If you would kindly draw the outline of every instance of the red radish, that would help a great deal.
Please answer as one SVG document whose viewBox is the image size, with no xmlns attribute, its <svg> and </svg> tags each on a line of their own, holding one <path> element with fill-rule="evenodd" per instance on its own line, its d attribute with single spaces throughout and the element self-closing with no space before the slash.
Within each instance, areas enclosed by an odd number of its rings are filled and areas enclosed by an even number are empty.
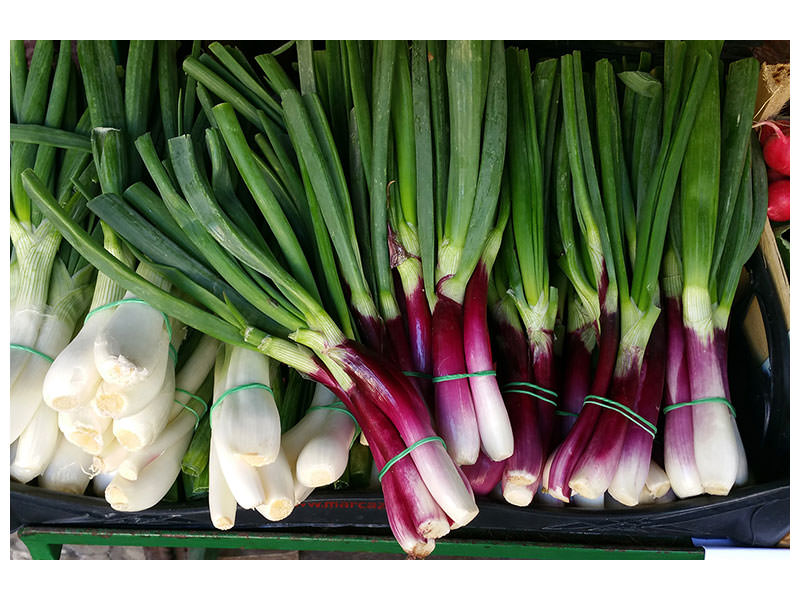
<svg viewBox="0 0 800 600">
<path fill-rule="evenodd" d="M 783 179 L 770 184 L 768 190 L 768 207 L 767 211 L 769 219 L 774 222 L 788 221 L 790 217 L 790 183 L 789 179 Z"/>
<path fill-rule="evenodd" d="M 790 137 L 784 133 L 778 125 L 771 121 L 762 121 L 754 126 L 767 125 L 774 129 L 775 134 L 768 137 L 763 143 L 763 149 L 764 159 L 767 165 L 771 168 L 786 176 L 790 175 Z"/>
<path fill-rule="evenodd" d="M 761 128 L 759 132 L 759 141 L 762 146 L 767 139 L 776 134 L 772 128 Z M 790 124 L 788 120 L 777 119 L 770 121 L 779 127 L 782 132 L 787 135 L 790 133 Z"/>
</svg>

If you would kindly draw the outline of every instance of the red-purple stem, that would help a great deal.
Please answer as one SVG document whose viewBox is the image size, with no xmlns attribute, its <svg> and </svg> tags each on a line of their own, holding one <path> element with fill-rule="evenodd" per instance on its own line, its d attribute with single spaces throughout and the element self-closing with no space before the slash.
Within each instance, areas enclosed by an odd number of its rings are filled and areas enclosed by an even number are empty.
<svg viewBox="0 0 800 600">
<path fill-rule="evenodd" d="M 577 462 L 591 437 L 598 419 L 603 410 L 598 406 L 590 404 L 582 408 L 576 421 L 565 439 L 554 451 L 547 483 L 544 482 L 546 490 L 555 497 L 568 502 L 570 496 L 569 481 L 574 471 Z M 614 370 L 619 342 L 619 316 L 617 311 L 607 311 L 604 303 L 607 280 L 601 288 L 601 303 L 600 330 L 598 338 L 598 359 L 589 394 L 605 397 L 609 387 Z"/>
<path fill-rule="evenodd" d="M 414 289 L 405 292 L 405 309 L 407 317 L 408 337 L 412 362 L 412 370 L 430 376 L 433 368 L 432 359 L 432 350 L 431 311 L 421 277 Z M 433 405 L 433 384 L 429 379 L 417 377 L 417 383 L 426 401 Z"/>
<path fill-rule="evenodd" d="M 532 371 L 534 383 L 539 386 L 557 393 L 558 391 L 556 374 L 555 357 L 553 349 L 553 332 L 549 330 L 540 330 L 540 335 L 545 335 L 545 342 L 537 344 L 531 348 L 532 364 Z M 540 401 L 535 405 L 538 417 L 542 447 L 542 465 L 544 464 L 544 460 L 550 451 L 554 431 L 556 406 L 548 402 Z M 556 401 L 558 396 L 544 393 L 545 397 L 550 397 Z"/>
<path fill-rule="evenodd" d="M 437 427 L 447 444 L 449 452 L 458 465 L 472 464 L 476 461 L 480 446 L 478 427 L 468 377 L 435 382 L 435 414 Z M 432 318 L 433 373 L 435 377 L 447 376 L 466 373 L 466 367 L 463 342 L 463 313 L 461 304 L 439 293 Z"/>
<path fill-rule="evenodd" d="M 562 440 L 566 438 L 570 430 L 575 423 L 591 386 L 591 365 L 592 353 L 582 339 L 582 334 L 589 325 L 585 325 L 577 330 L 568 332 L 565 342 L 565 348 L 562 385 L 563 390 L 561 408 L 566 412 L 574 413 L 575 415 L 561 415 L 560 420 L 560 427 L 562 434 Z"/>
<path fill-rule="evenodd" d="M 665 405 L 669 406 L 689 402 L 691 398 L 689 386 L 688 367 L 686 359 L 681 298 L 677 297 L 667 297 L 665 301 L 667 329 L 667 356 Z M 692 479 L 698 481 L 694 450 L 693 420 L 691 408 L 685 407 L 665 413 L 664 444 L 665 466 L 668 470 L 677 469 L 693 474 Z M 685 490 L 679 485 L 675 492 L 681 497 L 691 494 L 703 492 L 701 488 L 693 490 Z M 673 472 L 672 479 L 677 476 Z"/>
<path fill-rule="evenodd" d="M 481 451 L 475 465 L 466 465 L 461 468 L 475 494 L 480 496 L 489 494 L 497 485 L 500 481 L 505 467 L 505 461 L 493 461 Z"/>
</svg>

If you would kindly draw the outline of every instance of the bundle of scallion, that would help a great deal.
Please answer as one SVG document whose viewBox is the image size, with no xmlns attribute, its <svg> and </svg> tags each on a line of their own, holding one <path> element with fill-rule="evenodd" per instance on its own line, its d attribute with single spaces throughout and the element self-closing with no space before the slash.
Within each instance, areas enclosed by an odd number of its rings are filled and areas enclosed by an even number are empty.
<svg viewBox="0 0 800 600">
<path fill-rule="evenodd" d="M 213 524 L 222 530 L 234 526 L 236 504 L 246 509 L 256 509 L 266 518 L 273 521 L 283 519 L 291 513 L 295 505 L 294 482 L 290 465 L 281 443 L 281 427 L 277 407 L 270 388 L 268 359 L 257 351 L 236 347 L 222 346 L 217 357 L 214 374 L 214 403 L 209 414 L 211 430 L 209 464 L 209 508 Z"/>
<path fill-rule="evenodd" d="M 727 381 L 727 332 L 729 315 L 743 266 L 758 242 L 766 215 L 767 199 L 766 170 L 758 143 L 751 131 L 758 80 L 758 62 L 753 58 L 730 63 L 723 90 L 721 75 L 710 78 L 703 97 L 702 113 L 693 129 L 682 167 L 679 203 L 672 224 L 673 253 L 666 257 L 665 275 L 671 279 L 667 295 L 670 338 L 668 362 L 668 399 L 666 407 L 665 466 L 676 494 L 682 498 L 703 493 L 726 495 L 734 485 L 747 480 L 747 463 L 730 399 Z M 719 46 L 713 43 L 694 42 L 689 47 L 690 56 L 704 50 L 719 53 Z"/>
<path fill-rule="evenodd" d="M 700 109 L 706 82 L 714 78 L 716 59 L 707 51 L 687 55 L 685 42 L 666 42 L 663 82 L 648 73 L 627 73 L 622 79 L 639 97 L 640 111 L 621 115 L 613 69 L 607 60 L 598 61 L 595 72 L 596 143 L 592 140 L 583 88 L 579 54 L 562 57 L 562 88 L 564 100 L 564 130 L 572 180 L 579 210 L 584 204 L 605 227 L 599 228 L 600 248 L 609 286 L 619 296 L 619 343 L 613 377 L 608 392 L 589 395 L 573 429 L 549 462 L 547 492 L 566 501 L 572 493 L 594 499 L 608 490 L 623 504 L 637 504 L 649 468 L 652 440 L 655 434 L 654 418 L 660 407 L 661 394 L 643 395 L 640 384 L 644 357 L 661 310 L 658 280 L 671 205 L 692 128 Z M 633 149 L 634 163 L 627 165 L 623 133 L 632 127 L 639 133 L 637 140 L 644 140 Z M 598 177 L 592 152 L 595 144 L 600 156 Z M 601 300 L 600 349 L 605 332 Z M 593 268 L 595 275 L 604 269 Z"/>
<path fill-rule="evenodd" d="M 432 317 L 432 342 L 436 424 L 454 461 L 461 465 L 474 465 L 481 450 L 493 461 L 503 460 L 513 453 L 514 441 L 509 418 L 496 381 L 486 327 L 486 285 L 497 248 L 486 248 L 493 227 L 502 234 L 504 224 L 497 215 L 506 144 L 507 118 L 506 64 L 502 42 L 461 42 L 429 45 L 430 97 L 436 170 L 434 176 L 437 253 L 435 277 L 435 301 Z"/>
</svg>

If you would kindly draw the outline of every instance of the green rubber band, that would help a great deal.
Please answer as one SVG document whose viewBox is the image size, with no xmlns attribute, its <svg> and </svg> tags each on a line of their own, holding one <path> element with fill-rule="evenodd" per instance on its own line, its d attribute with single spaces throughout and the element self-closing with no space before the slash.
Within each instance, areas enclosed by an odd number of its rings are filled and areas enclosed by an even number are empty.
<svg viewBox="0 0 800 600">
<path fill-rule="evenodd" d="M 386 463 L 379 473 L 378 477 L 379 483 L 388 470 L 396 463 L 418 447 L 429 442 L 440 442 L 446 449 L 446 445 L 443 439 L 437 436 L 432 436 L 430 437 L 422 438 L 404 450 L 388 461 Z"/>
<path fill-rule="evenodd" d="M 531 396 L 537 399 L 557 407 L 557 401 L 545 397 L 535 392 L 528 390 L 516 390 L 518 389 L 509 390 L 504 388 L 504 391 L 508 392 L 512 392 L 516 394 L 523 394 Z"/>
<path fill-rule="evenodd" d="M 734 408 L 730 402 L 726 398 L 720 397 L 708 397 L 680 403 L 677 403 L 673 405 L 666 406 L 661 410 L 665 414 L 673 410 L 684 407 L 689 406 L 713 402 L 725 404 L 729 409 L 733 417 L 736 418 L 736 413 Z"/>
<path fill-rule="evenodd" d="M 170 356 L 173 360 L 174 364 L 177 365 L 178 360 L 178 356 L 177 351 L 173 345 L 169 343 L 168 351 Z"/>
<path fill-rule="evenodd" d="M 532 383 L 523 381 L 517 382 L 510 382 L 505 385 L 504 388 L 514 387 L 519 386 L 528 387 L 553 396 L 558 398 L 558 393 L 555 391 L 537 385 Z"/>
<path fill-rule="evenodd" d="M 568 417 L 579 417 L 578 413 L 568 411 L 560 410 L 556 410 L 555 413 L 557 416 Z"/>
<path fill-rule="evenodd" d="M 201 414 L 196 411 L 187 404 L 181 402 L 173 397 L 173 401 L 192 413 L 196 417 L 195 431 L 196 431 L 200 423 L 202 416 L 208 408 L 207 402 L 203 398 L 184 389 L 180 388 L 175 388 L 176 392 L 184 394 L 200 402 L 203 406 L 203 413 Z"/>
<path fill-rule="evenodd" d="M 431 379 L 433 377 L 432 376 L 426 373 L 424 373 L 416 371 L 400 371 L 405 375 L 411 377 Z"/>
<path fill-rule="evenodd" d="M 209 410 L 209 418 L 210 420 L 214 410 L 224 399 L 224 398 L 233 393 L 249 389 L 263 389 L 271 393 L 272 393 L 272 389 L 267 385 L 259 383 L 250 383 L 233 387 L 223 392 L 215 402 L 211 406 Z"/>
<path fill-rule="evenodd" d="M 96 313 L 109 308 L 115 307 L 122 304 L 131 303 L 135 303 L 144 304 L 150 306 L 146 301 L 138 298 L 125 298 L 100 306 L 90 311 L 86 316 L 84 320 L 84 324 Z M 165 313 L 162 310 L 161 313 L 164 319 L 166 328 L 168 332 L 170 343 L 171 343 L 173 334 L 169 319 Z"/>
<path fill-rule="evenodd" d="M 483 376 L 492 376 L 496 375 L 496 371 L 492 370 L 486 370 L 472 373 L 468 373 L 456 374 L 432 377 L 432 380 L 434 383 L 439 382 L 474 377 Z"/>
<path fill-rule="evenodd" d="M 644 430 L 654 438 L 656 434 L 657 430 L 656 426 L 642 417 L 625 405 L 604 397 L 592 395 L 585 396 L 584 404 L 592 404 L 612 410 L 624 416 Z"/>
<path fill-rule="evenodd" d="M 314 410 L 325 409 L 340 412 L 349 416 L 356 424 L 356 426 L 359 426 L 353 414 L 345 407 L 343 402 L 339 401 L 336 401 L 328 405 L 322 405 L 312 406 L 308 408 L 307 412 Z"/>
<path fill-rule="evenodd" d="M 328 405 L 322 405 L 312 406 L 308 408 L 307 412 L 320 409 L 326 409 L 336 411 L 345 414 L 351 418 L 355 424 L 354 434 L 350 444 L 350 449 L 361 434 L 361 429 L 354 415 L 347 409 L 342 401 L 336 401 Z"/>
<path fill-rule="evenodd" d="M 539 392 L 545 393 L 551 395 L 556 398 L 558 397 L 558 393 L 554 391 L 529 382 L 521 381 L 516 382 L 509 382 L 503 387 L 503 391 L 529 395 L 542 401 L 557 407 L 557 401 L 553 399 L 542 396 Z M 528 387 L 538 391 L 535 391 L 512 389 L 518 386 Z"/>
<path fill-rule="evenodd" d="M 51 363 L 55 362 L 53 358 L 33 348 L 19 344 L 11 343 L 10 348 L 24 351 L 35 355 Z"/>
<path fill-rule="evenodd" d="M 173 397 L 173 401 L 178 404 L 183 408 L 189 411 L 195 416 L 196 422 L 194 429 L 196 431 L 199 425 L 201 419 L 201 415 L 196 411 L 188 405 L 181 402 L 174 398 Z"/>
<path fill-rule="evenodd" d="M 598 401 L 584 399 L 583 404 L 595 404 L 598 406 L 611 409 L 623 415 L 644 429 L 654 437 L 658 430 L 655 425 L 630 408 L 621 403 L 602 396 L 595 396 L 590 394 L 585 398 L 593 398 Z"/>
</svg>

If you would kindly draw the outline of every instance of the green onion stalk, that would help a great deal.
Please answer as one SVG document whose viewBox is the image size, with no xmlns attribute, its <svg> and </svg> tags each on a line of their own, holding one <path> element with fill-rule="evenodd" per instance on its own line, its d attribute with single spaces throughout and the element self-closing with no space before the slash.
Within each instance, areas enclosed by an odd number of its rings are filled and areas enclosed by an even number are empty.
<svg viewBox="0 0 800 600">
<path fill-rule="evenodd" d="M 718 290 L 725 290 L 719 297 L 715 311 L 715 342 L 727 400 L 731 399 L 728 380 L 727 359 L 729 317 L 738 281 L 735 272 L 742 273 L 736 266 L 745 264 L 758 245 L 761 235 L 761 223 L 766 221 L 768 194 L 768 184 L 766 168 L 761 151 L 761 147 L 755 136 L 751 134 L 749 163 L 751 172 L 748 180 L 746 164 L 741 184 L 738 201 L 745 219 L 749 216 L 749 226 L 736 231 L 736 236 L 729 235 L 728 247 L 722 257 L 722 264 L 726 264 L 726 273 L 719 279 Z M 737 443 L 738 463 L 735 485 L 743 485 L 749 478 L 747 459 L 739 430 L 732 410 L 730 414 L 732 420 Z"/>
<path fill-rule="evenodd" d="M 373 347 L 388 350 L 396 359 L 402 370 L 413 371 L 409 342 L 394 288 L 391 254 L 395 254 L 394 262 L 399 265 L 398 244 L 410 244 L 405 230 L 397 231 L 405 219 L 415 219 L 415 197 L 410 190 L 414 182 L 408 177 L 413 168 L 410 162 L 411 143 L 408 139 L 408 113 L 400 114 L 400 109 L 407 111 L 408 83 L 405 52 L 397 41 L 377 41 L 375 47 L 372 83 L 371 122 L 372 140 L 369 149 L 369 209 L 371 234 L 372 266 L 374 271 L 377 301 L 383 322 Z M 396 152 L 399 163 L 399 182 L 403 217 L 394 219 L 394 232 L 388 206 L 391 196 L 389 189 L 389 174 L 394 167 L 392 157 Z M 397 143 L 396 150 L 391 141 L 393 126 Z M 390 230 L 394 239 L 390 242 Z M 405 249 L 413 251 L 413 247 Z"/>
<path fill-rule="evenodd" d="M 492 358 L 481 334 L 485 326 L 478 322 L 466 324 L 464 311 L 465 293 L 481 259 L 489 232 L 495 223 L 506 147 L 507 107 L 505 52 L 501 42 L 449 42 L 446 46 L 446 57 L 436 53 L 431 63 L 445 61 L 447 93 L 444 93 L 441 69 L 431 71 L 431 108 L 435 147 L 441 146 L 440 137 L 446 134 L 438 120 L 444 103 L 449 114 L 449 162 L 447 170 L 446 194 L 437 194 L 437 216 L 442 215 L 441 233 L 437 233 L 436 299 L 432 317 L 432 341 L 436 423 L 455 462 L 460 465 L 475 464 L 482 446 L 498 460 L 506 458 L 514 446 L 500 438 L 508 433 L 507 415 L 502 415 L 503 403 L 492 372 L 486 369 L 473 373 L 467 369 L 466 355 L 479 364 L 489 364 Z M 481 388 L 480 411 L 473 396 L 472 383 Z M 485 286 L 489 270 L 481 269 L 479 285 Z M 486 309 L 470 312 L 485 323 Z M 498 438 L 487 445 L 482 433 Z M 491 421 L 478 422 L 489 416 Z"/>
<path fill-rule="evenodd" d="M 406 44 L 398 43 L 395 62 L 390 111 L 397 173 L 393 187 L 394 193 L 389 194 L 389 226 L 388 237 L 391 267 L 396 270 L 403 293 L 401 306 L 405 318 L 408 343 L 408 356 L 400 358 L 401 369 L 415 373 L 414 381 L 428 397 L 432 392 L 430 380 L 432 364 L 431 355 L 431 313 L 426 291 L 422 260 L 433 259 L 433 190 L 430 154 L 431 140 L 429 110 L 427 65 L 423 42 L 417 42 L 411 49 L 411 67 L 409 67 L 409 52 Z M 421 236 L 425 236 L 425 247 L 421 247 Z M 398 331 L 391 338 L 400 337 Z M 394 322 L 402 325 L 402 319 Z"/>
<path fill-rule="evenodd" d="M 10 220 L 12 279 L 10 338 L 10 414 L 11 442 L 24 437 L 17 445 L 16 472 L 27 481 L 47 467 L 47 453 L 56 446 L 58 431 L 52 428 L 56 413 L 42 403 L 42 384 L 51 362 L 71 339 L 77 319 L 86 308 L 95 271 L 62 241 L 60 233 L 33 205 L 22 183 L 21 173 L 28 169 L 40 176 L 48 190 L 65 210 L 88 227 L 92 226 L 82 196 L 73 192 L 73 180 L 88 181 L 92 176 L 85 117 L 79 121 L 71 117 L 69 109 L 78 93 L 73 77 L 70 42 L 59 43 L 57 56 L 53 42 L 43 41 L 36 44 L 28 68 L 23 42 L 13 41 L 11 45 L 13 116 L 19 137 L 11 137 L 11 203 Z M 63 132 L 72 140 L 81 139 L 81 144 L 65 143 Z"/>
<path fill-rule="evenodd" d="M 491 329 L 491 338 L 493 353 L 497 360 L 497 382 L 530 382 L 532 366 L 526 332 L 513 297 L 506 292 L 509 288 L 506 258 L 513 255 L 503 247 L 510 244 L 513 234 L 511 227 L 506 227 L 504 234 L 499 259 L 491 274 L 487 298 Z M 463 468 L 476 494 L 483 495 L 489 494 L 500 483 L 510 459 L 493 461 L 481 451 L 477 463 Z M 522 386 L 515 386 L 503 390 L 503 398 L 510 417 L 517 416 L 528 418 L 535 414 L 525 408 L 530 405 L 529 389 Z M 515 485 L 505 480 L 502 491 L 506 500 L 513 504 L 523 506 L 529 505 L 536 491 L 523 485 Z M 538 435 L 514 438 L 514 454 L 528 455 L 527 447 L 537 442 Z M 538 426 L 534 420 L 527 420 L 520 423 L 518 419 L 514 424 L 515 428 L 533 430 Z M 502 193 L 507 194 L 509 186 L 503 185 Z"/>
<path fill-rule="evenodd" d="M 666 408 L 665 464 L 677 495 L 682 498 L 703 493 L 726 495 L 732 487 L 747 481 L 747 463 L 731 404 L 727 380 L 727 331 L 729 315 L 742 267 L 755 249 L 766 218 L 765 169 L 759 146 L 751 132 L 758 76 L 758 61 L 744 59 L 729 65 L 724 95 L 718 79 L 708 84 L 705 101 L 708 113 L 707 118 L 695 126 L 683 170 L 677 234 L 681 272 L 680 300 L 673 290 L 673 313 L 682 314 L 688 386 L 683 380 L 672 382 L 676 387 Z M 704 48 L 716 48 L 712 43 L 698 43 L 691 47 L 695 54 Z"/>
<path fill-rule="evenodd" d="M 208 463 L 210 448 L 210 438 L 211 432 L 209 416 L 207 410 L 200 415 L 199 423 L 196 418 L 194 432 L 189 446 L 181 462 L 181 469 L 184 474 L 191 477 L 200 477 L 202 473 L 208 471 Z M 213 393 L 213 369 L 195 393 L 207 404 Z M 216 360 L 216 347 L 214 352 L 214 360 Z M 187 398 L 182 398 L 181 401 L 186 402 Z"/>
<path fill-rule="evenodd" d="M 661 394 L 640 398 L 640 385 L 644 356 L 660 313 L 660 292 L 658 282 L 672 201 L 695 120 L 702 122 L 704 99 L 708 82 L 716 81 L 714 56 L 706 51 L 684 54 L 685 44 L 668 44 L 666 54 L 661 145 L 647 184 L 647 192 L 636 211 L 636 240 L 630 280 L 623 254 L 621 218 L 609 219 L 615 268 L 620 300 L 620 343 L 609 398 L 592 398 L 604 407 L 592 437 L 570 477 L 570 487 L 576 493 L 589 498 L 596 498 L 608 490 L 614 479 L 614 498 L 624 503 L 637 504 L 648 471 L 655 426 L 652 420 L 660 408 Z M 619 118 L 601 119 L 602 112 L 598 112 L 598 132 L 605 205 L 620 207 L 625 191 L 620 172 L 622 146 L 619 126 L 615 125 L 610 131 L 603 129 L 604 125 L 619 123 Z M 618 112 L 611 67 L 600 60 L 596 75 L 598 111 L 610 110 L 612 115 Z M 661 94 L 661 88 L 648 79 L 645 93 Z M 630 442 L 628 432 L 636 432 Z"/>
</svg>

